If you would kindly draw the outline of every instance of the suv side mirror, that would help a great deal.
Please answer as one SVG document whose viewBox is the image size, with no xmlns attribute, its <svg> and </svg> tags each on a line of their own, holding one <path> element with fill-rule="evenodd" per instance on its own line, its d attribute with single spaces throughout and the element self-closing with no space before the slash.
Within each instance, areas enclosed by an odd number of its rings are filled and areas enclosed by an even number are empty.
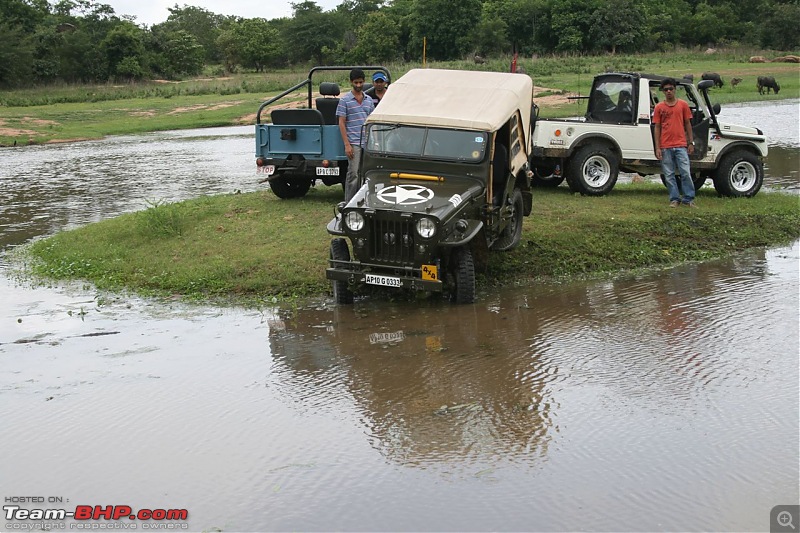
<svg viewBox="0 0 800 533">
<path fill-rule="evenodd" d="M 719 114 L 721 110 L 721 107 L 719 103 L 715 103 L 712 107 L 713 111 L 715 115 Z"/>
<path fill-rule="evenodd" d="M 697 85 L 698 89 L 702 90 L 706 90 L 714 86 L 714 81 L 712 80 L 701 80 Z"/>
</svg>

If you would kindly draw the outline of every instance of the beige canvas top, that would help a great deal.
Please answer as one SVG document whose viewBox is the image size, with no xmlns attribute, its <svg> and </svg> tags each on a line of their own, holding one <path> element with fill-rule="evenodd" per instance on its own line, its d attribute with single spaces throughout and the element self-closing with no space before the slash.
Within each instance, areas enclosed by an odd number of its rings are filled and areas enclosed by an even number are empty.
<svg viewBox="0 0 800 533">
<path fill-rule="evenodd" d="M 529 124 L 532 100 L 532 80 L 527 74 L 433 69 L 413 69 L 389 85 L 385 95 L 373 113 L 368 117 L 367 122 L 375 122 L 447 127 L 484 131 L 495 131 L 505 124 L 511 115 L 519 110 L 524 124 Z"/>
</svg>

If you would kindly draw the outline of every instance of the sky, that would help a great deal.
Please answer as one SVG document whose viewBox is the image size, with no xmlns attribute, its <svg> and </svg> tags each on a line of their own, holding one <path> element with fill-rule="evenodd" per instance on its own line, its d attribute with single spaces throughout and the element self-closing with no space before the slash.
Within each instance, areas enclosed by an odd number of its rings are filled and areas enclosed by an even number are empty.
<svg viewBox="0 0 800 533">
<path fill-rule="evenodd" d="M 291 16 L 293 12 L 290 0 L 99 0 L 99 2 L 110 5 L 118 16 L 127 15 L 136 16 L 136 24 L 145 24 L 149 26 L 164 22 L 170 14 L 167 8 L 174 7 L 177 3 L 181 8 L 185 5 L 203 8 L 215 14 L 239 16 L 247 18 L 259 18 L 271 19 Z M 316 0 L 317 4 L 325 11 L 331 10 L 341 3 L 341 0 Z M 293 0 L 297 4 L 303 0 Z"/>
</svg>

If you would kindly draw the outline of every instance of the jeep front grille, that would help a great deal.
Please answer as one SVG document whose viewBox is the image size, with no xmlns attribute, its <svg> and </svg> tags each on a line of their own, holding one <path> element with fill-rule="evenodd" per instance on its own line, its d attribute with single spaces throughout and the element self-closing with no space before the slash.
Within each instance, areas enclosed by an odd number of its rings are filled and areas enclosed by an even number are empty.
<svg viewBox="0 0 800 533">
<path fill-rule="evenodd" d="M 404 265 L 413 262 L 414 256 L 414 244 L 413 223 L 409 220 L 381 220 L 375 217 L 372 222 L 371 240 L 369 248 L 370 252 L 370 259 L 377 262 Z"/>
</svg>

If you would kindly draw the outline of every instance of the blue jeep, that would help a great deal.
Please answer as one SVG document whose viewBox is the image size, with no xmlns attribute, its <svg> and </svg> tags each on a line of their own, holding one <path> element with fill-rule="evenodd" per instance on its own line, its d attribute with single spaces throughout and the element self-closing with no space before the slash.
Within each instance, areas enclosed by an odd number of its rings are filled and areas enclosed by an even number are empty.
<svg viewBox="0 0 800 533">
<path fill-rule="evenodd" d="M 344 184 L 348 162 L 335 113 L 339 100 L 340 89 L 337 83 L 323 82 L 319 84 L 319 97 L 313 98 L 313 75 L 318 72 L 329 71 L 349 71 L 356 67 L 366 71 L 383 71 L 390 80 L 389 70 L 381 66 L 321 66 L 310 69 L 307 79 L 265 102 L 259 107 L 256 119 L 256 163 L 259 174 L 265 175 L 264 181 L 269 182 L 270 187 L 279 198 L 286 199 L 303 197 L 316 180 L 321 180 L 325 185 Z M 262 123 L 262 112 L 277 101 L 303 88 L 307 89 L 307 106 L 302 108 L 273 109 L 270 114 L 271 124 Z M 364 89 L 369 89 L 366 83 Z"/>
</svg>

